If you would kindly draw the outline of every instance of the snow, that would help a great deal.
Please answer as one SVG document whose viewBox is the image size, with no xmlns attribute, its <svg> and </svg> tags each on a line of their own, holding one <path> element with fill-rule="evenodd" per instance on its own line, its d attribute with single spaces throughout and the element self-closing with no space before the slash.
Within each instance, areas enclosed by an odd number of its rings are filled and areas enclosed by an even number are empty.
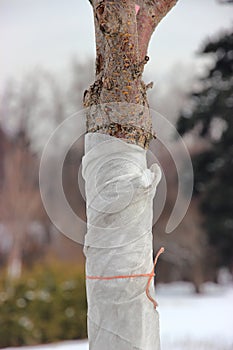
<svg viewBox="0 0 233 350">
<path fill-rule="evenodd" d="M 52 344 L 44 345 L 29 347 L 30 346 L 24 347 L 20 347 L 20 350 L 24 350 L 22 349 L 29 350 L 88 350 L 88 342 L 86 341 L 69 341 L 65 342 Z M 19 350 L 19 348 L 7 348 L 7 350 Z"/>
<path fill-rule="evenodd" d="M 233 284 L 227 284 L 222 286 L 208 283 L 203 286 L 203 293 L 199 295 L 194 293 L 192 285 L 184 282 L 159 285 L 156 291 L 157 300 L 159 304 L 160 321 L 162 350 L 233 350 Z M 27 350 L 88 350 L 88 345 L 87 341 L 73 341 L 62 343 L 21 348 Z M 8 348 L 8 350 L 13 350 L 13 348 Z"/>
<path fill-rule="evenodd" d="M 185 349 L 216 349 L 220 350 L 233 349 L 233 285 L 221 286 L 210 283 L 203 285 L 203 294 L 200 295 L 194 294 L 192 285 L 181 282 L 172 284 L 168 287 L 165 285 L 160 285 L 157 290 L 159 304 L 162 350 L 168 350 L 170 344 L 174 344 L 179 343 L 177 350 Z M 187 343 L 194 344 L 193 348 L 187 347 Z M 170 349 L 175 350 L 177 349 L 173 345 Z M 209 344 L 204 346 L 203 344 Z"/>
</svg>

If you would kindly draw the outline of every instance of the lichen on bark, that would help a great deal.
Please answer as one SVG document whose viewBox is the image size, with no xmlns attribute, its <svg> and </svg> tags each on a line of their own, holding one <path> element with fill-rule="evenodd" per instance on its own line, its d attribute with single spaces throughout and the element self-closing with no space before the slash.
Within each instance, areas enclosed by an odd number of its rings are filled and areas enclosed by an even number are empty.
<svg viewBox="0 0 233 350">
<path fill-rule="evenodd" d="M 154 30 L 160 21 L 173 6 L 177 2 L 173 0 L 139 0 L 135 2 L 134 0 L 92 0 L 90 2 L 93 8 L 95 27 L 96 41 L 96 80 L 84 94 L 84 105 L 87 109 L 87 132 L 95 132 L 106 133 L 113 136 L 121 138 L 128 142 L 139 145 L 144 148 L 148 148 L 149 143 L 153 136 L 152 125 L 147 97 L 147 87 L 142 79 L 144 67 L 148 60 L 147 51 L 150 38 Z M 139 11 L 135 11 L 135 5 L 140 6 Z"/>
</svg>

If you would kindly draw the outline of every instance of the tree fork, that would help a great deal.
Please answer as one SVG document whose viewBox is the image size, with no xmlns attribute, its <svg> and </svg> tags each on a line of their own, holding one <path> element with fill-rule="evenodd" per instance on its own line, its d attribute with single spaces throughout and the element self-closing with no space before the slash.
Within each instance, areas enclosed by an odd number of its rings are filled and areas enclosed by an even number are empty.
<svg viewBox="0 0 233 350">
<path fill-rule="evenodd" d="M 90 0 L 93 8 L 95 26 L 96 42 L 96 80 L 84 94 L 84 107 L 88 108 L 87 117 L 87 132 L 98 132 L 121 138 L 130 143 L 139 145 L 144 148 L 148 148 L 150 140 L 153 138 L 151 117 L 149 112 L 149 108 L 146 91 L 150 86 L 146 86 L 142 79 L 144 67 L 148 60 L 147 51 L 149 42 L 152 34 L 158 24 L 161 20 L 175 4 L 176 0 L 136 0 L 136 4 L 134 0 Z M 139 10 L 134 9 L 137 4 L 139 6 Z"/>
</svg>

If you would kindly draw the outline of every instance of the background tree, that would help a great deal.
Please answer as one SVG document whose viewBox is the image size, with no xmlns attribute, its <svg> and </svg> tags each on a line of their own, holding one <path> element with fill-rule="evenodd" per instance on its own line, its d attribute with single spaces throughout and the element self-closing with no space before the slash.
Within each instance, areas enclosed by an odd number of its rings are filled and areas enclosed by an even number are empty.
<svg viewBox="0 0 233 350">
<path fill-rule="evenodd" d="M 41 204 L 37 175 L 38 169 L 38 161 L 29 150 L 29 142 L 24 132 L 20 132 L 15 138 L 11 146 L 5 155 L 3 165 L 3 173 L 2 184 L 0 190 L 0 219 L 7 229 L 11 238 L 12 244 L 8 259 L 8 274 L 9 278 L 14 279 L 20 277 L 22 268 L 23 254 L 28 248 L 32 248 L 28 234 L 30 225 L 32 221 L 40 218 L 43 212 Z"/>
<path fill-rule="evenodd" d="M 206 150 L 193 157 L 193 161 L 195 174 L 195 193 L 200 199 L 200 210 L 204 217 L 204 227 L 208 234 L 208 239 L 217 257 L 216 266 L 226 266 L 232 269 L 233 265 L 233 221 L 232 217 L 233 209 L 233 188 L 232 184 L 233 172 L 233 120 L 232 116 L 233 100 L 233 32 L 231 31 L 207 43 L 200 53 L 205 57 L 211 55 L 214 59 L 213 64 L 206 75 L 200 80 L 200 84 L 201 88 L 193 92 L 190 96 L 193 106 L 190 111 L 181 115 L 178 121 L 178 131 L 183 134 L 193 131 L 201 138 L 197 141 L 204 139 L 206 143 Z"/>
<path fill-rule="evenodd" d="M 62 235 L 57 235 L 43 207 L 40 196 L 38 176 L 39 164 L 39 157 L 46 139 L 51 131 L 71 113 L 81 108 L 82 99 L 81 94 L 90 77 L 89 62 L 83 65 L 73 59 L 70 74 L 73 79 L 65 86 L 61 85 L 52 74 L 42 69 L 30 72 L 20 81 L 11 80 L 7 82 L 0 100 L 0 222 L 0 233 L 2 237 L 0 244 L 0 262 L 7 264 L 9 277 L 16 278 L 20 276 L 23 265 L 31 265 L 47 252 L 61 256 L 68 255 L 72 257 L 81 256 L 81 249 L 77 255 L 77 247 L 73 246 L 71 242 Z M 81 193 L 75 194 L 72 186 L 76 181 L 76 175 L 77 157 L 81 163 L 82 149 L 76 147 L 75 162 L 72 156 L 75 152 L 72 148 L 68 155 L 64 167 L 64 187 L 69 201 L 76 212 L 84 209 L 84 205 L 81 201 Z M 47 167 L 53 168 L 55 151 Z M 80 100 L 76 100 L 79 93 Z"/>
</svg>

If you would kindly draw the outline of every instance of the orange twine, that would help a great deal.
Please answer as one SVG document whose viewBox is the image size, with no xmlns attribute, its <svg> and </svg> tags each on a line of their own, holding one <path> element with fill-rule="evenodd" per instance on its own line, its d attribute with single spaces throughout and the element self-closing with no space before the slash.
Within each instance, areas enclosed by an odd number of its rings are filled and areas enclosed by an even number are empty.
<svg viewBox="0 0 233 350">
<path fill-rule="evenodd" d="M 161 247 L 156 256 L 154 260 L 153 268 L 151 272 L 152 273 L 142 274 L 135 274 L 127 275 L 107 276 L 106 277 L 100 276 L 86 276 L 86 279 L 93 280 L 106 280 L 123 279 L 132 278 L 145 277 L 149 277 L 148 280 L 146 288 L 146 294 L 149 300 L 153 303 L 155 309 L 158 305 L 157 303 L 151 296 L 149 290 L 150 285 L 152 280 L 155 275 L 154 270 L 157 263 L 159 257 L 164 251 L 165 250 L 164 247 Z"/>
</svg>

